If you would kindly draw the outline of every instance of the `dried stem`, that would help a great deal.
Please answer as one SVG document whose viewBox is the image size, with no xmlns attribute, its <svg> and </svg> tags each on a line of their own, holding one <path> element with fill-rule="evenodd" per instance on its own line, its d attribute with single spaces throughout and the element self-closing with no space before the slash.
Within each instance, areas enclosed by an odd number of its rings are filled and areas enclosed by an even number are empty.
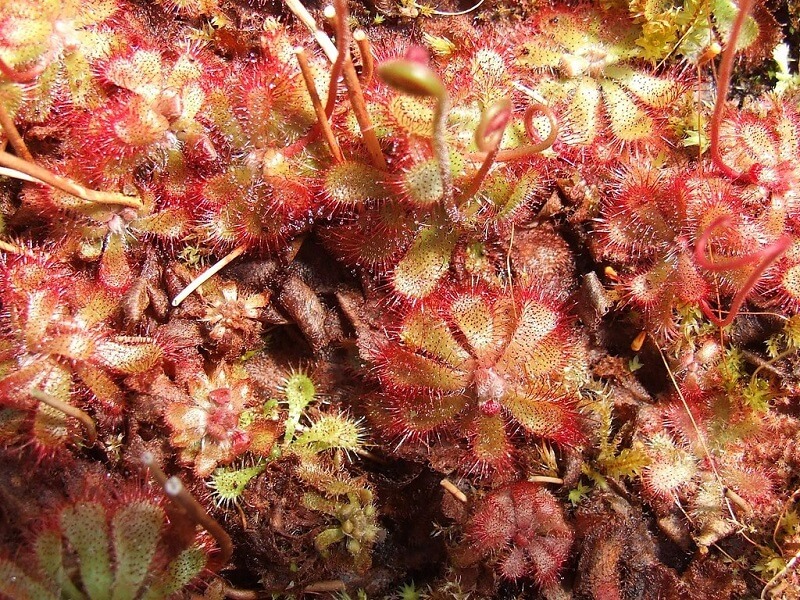
<svg viewBox="0 0 800 600">
<path fill-rule="evenodd" d="M 342 68 L 350 102 L 358 123 L 362 136 L 373 166 L 383 171 L 387 170 L 387 165 L 367 109 L 362 89 L 349 52 L 349 35 L 347 41 L 347 45 L 342 44 L 342 52 L 346 54 L 342 64 Z M 335 0 L 334 4 L 336 12 L 337 30 L 342 29 L 341 22 L 346 27 L 348 13 L 346 0 Z"/>
<path fill-rule="evenodd" d="M 207 513 L 205 509 L 183 485 L 179 478 L 173 476 L 168 478 L 164 472 L 156 462 L 151 452 L 145 452 L 142 456 L 142 463 L 147 467 L 155 481 L 163 487 L 165 493 L 174 504 L 184 510 L 191 520 L 205 529 L 213 536 L 220 548 L 220 554 L 217 558 L 215 567 L 219 568 L 227 564 L 233 553 L 232 541 L 228 533 Z"/>
<path fill-rule="evenodd" d="M 361 457 L 383 465 L 387 465 L 390 463 L 388 461 L 379 456 L 378 456 L 371 452 L 362 448 L 356 448 L 353 452 L 357 455 Z"/>
<path fill-rule="evenodd" d="M 479 0 L 476 4 L 471 7 L 470 8 L 455 12 L 442 11 L 435 9 L 430 10 L 430 14 L 438 16 L 459 16 L 468 14 L 475 11 L 483 4 L 485 0 Z M 424 7 L 415 3 L 415 6 L 420 9 Z M 431 8 L 426 6 L 425 6 L 425 8 Z"/>
<path fill-rule="evenodd" d="M 720 328 L 730 325 L 739 312 L 746 297 L 756 284 L 766 269 L 786 251 L 791 244 L 792 240 L 791 236 L 786 235 L 782 236 L 765 248 L 753 254 L 721 261 L 711 261 L 707 259 L 705 253 L 709 238 L 714 231 L 730 223 L 732 216 L 724 215 L 713 220 L 700 235 L 695 246 L 694 255 L 697 264 L 710 271 L 715 272 L 738 269 L 756 263 L 755 267 L 743 286 L 734 297 L 727 316 L 723 319 L 716 316 L 711 309 L 706 299 L 701 299 L 700 304 L 702 311 L 708 319 Z"/>
<path fill-rule="evenodd" d="M 343 156 L 340 148 L 331 128 L 325 109 L 322 105 L 307 58 L 302 47 L 296 47 L 295 52 L 301 71 L 302 75 L 313 104 L 319 126 L 336 162 L 343 162 Z"/>
<path fill-rule="evenodd" d="M 459 489 L 448 479 L 444 478 L 446 479 L 441 480 L 440 484 L 446 491 L 452 495 L 459 501 L 466 504 L 468 500 L 467 496 Z"/>
<path fill-rule="evenodd" d="M 12 244 L 12 243 L 0 240 L 0 251 L 2 251 L 18 255 L 27 256 L 34 256 L 33 252 L 26 248 Z"/>
<path fill-rule="evenodd" d="M 4 167 L 0 167 L 0 175 L 16 179 L 22 181 L 26 181 L 31 183 L 35 183 L 41 185 L 45 184 L 40 180 L 17 170 Z"/>
<path fill-rule="evenodd" d="M 349 49 L 350 41 L 350 34 L 345 18 L 338 18 L 337 13 L 337 9 L 332 6 L 327 6 L 323 15 L 333 23 L 336 33 L 336 40 L 337 56 L 331 68 L 327 99 L 325 107 L 325 113 L 329 119 L 334 111 L 338 89 L 338 82 L 341 75 L 343 66 L 346 61 L 350 60 L 350 53 Z"/>
<path fill-rule="evenodd" d="M 240 245 L 219 261 L 207 269 L 186 286 L 172 301 L 172 306 L 177 307 L 193 292 L 214 275 L 246 251 L 245 245 Z"/>
<path fill-rule="evenodd" d="M 62 401 L 38 389 L 32 389 L 29 393 L 33 398 L 42 403 L 80 421 L 85 430 L 89 446 L 94 445 L 97 439 L 97 433 L 95 424 L 93 420 L 87 413 L 76 407 Z"/>
<path fill-rule="evenodd" d="M 41 183 L 77 197 L 88 202 L 128 207 L 139 209 L 143 206 L 141 201 L 138 197 L 126 195 L 114 192 L 106 192 L 89 189 L 67 178 L 55 174 L 45 168 L 3 151 L 0 155 L 0 166 L 6 167 L 22 173 L 37 180 Z"/>
<path fill-rule="evenodd" d="M 360 29 L 353 31 L 353 38 L 357 43 L 363 67 L 361 77 L 361 84 L 363 88 L 367 88 L 371 84 L 374 74 L 374 60 L 372 53 L 371 44 L 365 32 Z"/>
<path fill-rule="evenodd" d="M 766 370 L 776 377 L 785 377 L 785 374 L 779 372 L 773 365 L 778 362 L 797 352 L 797 348 L 790 347 L 772 358 L 766 361 L 755 355 L 747 351 L 743 351 L 743 356 L 751 362 L 757 365 L 750 378 L 751 385 L 755 384 L 756 379 L 762 370 Z"/>
<path fill-rule="evenodd" d="M 752 514 L 753 510 L 749 503 L 737 493 L 733 490 L 726 487 L 724 491 L 726 497 L 737 506 L 746 514 Z"/>
<path fill-rule="evenodd" d="M 225 597 L 234 600 L 259 600 L 272 595 L 267 592 L 261 592 L 253 590 L 249 590 L 234 588 L 230 586 L 226 585 L 223 590 Z"/>
<path fill-rule="evenodd" d="M 287 596 L 300 591 L 291 584 L 287 587 L 264 588 L 260 591 L 240 589 L 225 585 L 223 589 L 226 598 L 233 600 L 264 600 L 278 596 Z M 307 594 L 322 594 L 342 591 L 346 591 L 346 584 L 340 580 L 328 580 L 309 584 L 302 588 L 302 593 Z"/>
<path fill-rule="evenodd" d="M 534 476 L 527 477 L 527 481 L 535 483 L 550 483 L 558 485 L 563 485 L 564 481 L 562 478 L 555 477 L 549 476 L 538 475 Z"/>
<path fill-rule="evenodd" d="M 316 593 L 328 593 L 346 590 L 346 584 L 340 580 L 327 580 L 313 583 L 305 586 L 303 589 L 303 593 L 311 594 Z"/>
<path fill-rule="evenodd" d="M 33 164 L 34 160 L 23 139 L 15 125 L 13 120 L 3 104 L 0 102 L 0 125 L 5 132 L 10 143 L 19 157 Z"/>
<path fill-rule="evenodd" d="M 336 47 L 326 33 L 319 28 L 314 19 L 302 3 L 298 0 L 285 0 L 285 4 L 289 9 L 313 34 L 317 42 L 331 62 L 335 62 L 338 54 Z"/>
<path fill-rule="evenodd" d="M 631 343 L 630 347 L 633 352 L 639 352 L 643 346 L 646 340 L 647 336 L 647 331 L 640 331 Z"/>
<path fill-rule="evenodd" d="M 725 163 L 721 155 L 719 143 L 720 133 L 733 67 L 733 63 L 736 52 L 736 46 L 744 24 L 754 4 L 754 0 L 739 0 L 739 11 L 731 29 L 719 66 L 717 81 L 717 93 L 713 116 L 711 121 L 710 142 L 710 151 L 713 162 L 724 174 L 733 179 L 740 179 L 744 174 L 740 173 Z"/>
</svg>

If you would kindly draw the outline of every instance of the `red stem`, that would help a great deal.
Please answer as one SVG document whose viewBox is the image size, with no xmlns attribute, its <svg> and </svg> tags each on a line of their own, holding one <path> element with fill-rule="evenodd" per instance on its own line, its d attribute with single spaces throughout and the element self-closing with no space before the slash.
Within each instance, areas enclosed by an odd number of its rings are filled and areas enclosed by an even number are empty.
<svg viewBox="0 0 800 600">
<path fill-rule="evenodd" d="M 510 102 L 506 101 L 509 105 L 499 111 L 494 117 L 493 122 L 486 125 L 482 122 L 476 134 L 476 144 L 479 149 L 487 153 L 479 169 L 470 181 L 469 186 L 460 194 L 457 204 L 475 195 L 480 188 L 496 158 L 505 130 L 512 116 Z"/>
<path fill-rule="evenodd" d="M 537 113 L 542 114 L 549 120 L 550 130 L 547 138 L 536 143 L 500 151 L 495 158 L 496 162 L 506 162 L 526 158 L 542 152 L 551 147 L 555 142 L 559 132 L 559 125 L 556 116 L 548 106 L 537 102 L 529 106 L 526 111 L 524 117 L 526 132 L 531 139 L 538 137 L 533 126 L 533 118 Z"/>
<path fill-rule="evenodd" d="M 746 176 L 744 173 L 740 173 L 725 163 L 721 155 L 719 144 L 720 130 L 731 78 L 737 42 L 744 24 L 754 4 L 754 0 L 739 0 L 740 8 L 730 33 L 720 62 L 717 80 L 717 97 L 711 122 L 710 143 L 710 150 L 712 160 L 719 170 L 732 179 L 736 180 Z"/>
<path fill-rule="evenodd" d="M 335 11 L 334 23 L 336 31 L 336 44 L 338 53 L 336 60 L 333 64 L 331 70 L 327 100 L 325 108 L 326 115 L 330 118 L 333 113 L 335 105 L 338 87 L 338 80 L 342 73 L 343 66 L 350 57 L 349 49 L 350 43 L 350 33 L 347 24 L 347 4 L 341 0 L 334 0 Z"/>
<path fill-rule="evenodd" d="M 359 29 L 353 33 L 353 38 L 356 42 L 358 46 L 362 64 L 361 84 L 363 88 L 367 88 L 371 83 L 374 73 L 374 60 L 371 49 L 371 44 L 366 34 L 363 30 Z"/>
<path fill-rule="evenodd" d="M 759 258 L 760 254 L 754 254 L 717 261 L 711 261 L 706 256 L 706 250 L 710 236 L 718 229 L 729 225 L 732 220 L 731 215 L 722 215 L 711 222 L 702 233 L 697 240 L 694 251 L 694 257 L 697 264 L 708 271 L 718 272 L 738 269 L 753 263 Z"/>
<path fill-rule="evenodd" d="M 705 299 L 701 299 L 700 304 L 704 314 L 711 322 L 721 328 L 731 324 L 739 312 L 746 297 L 755 286 L 765 270 L 787 250 L 792 241 L 791 235 L 783 235 L 770 245 L 756 253 L 736 258 L 713 262 L 706 258 L 705 252 L 708 240 L 713 231 L 730 223 L 732 216 L 724 215 L 715 219 L 703 232 L 697 241 L 694 252 L 696 263 L 708 271 L 717 272 L 738 269 L 751 264 L 757 263 L 752 273 L 733 299 L 727 316 L 723 319 L 716 316 Z"/>
</svg>

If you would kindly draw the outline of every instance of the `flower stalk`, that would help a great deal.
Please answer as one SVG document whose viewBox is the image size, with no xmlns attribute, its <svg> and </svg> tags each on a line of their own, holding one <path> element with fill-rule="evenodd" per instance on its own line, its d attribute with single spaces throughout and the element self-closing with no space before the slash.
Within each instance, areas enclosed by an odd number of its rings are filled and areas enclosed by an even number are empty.
<svg viewBox="0 0 800 600">
<path fill-rule="evenodd" d="M 435 98 L 436 104 L 433 119 L 433 150 L 438 163 L 438 167 L 443 189 L 442 202 L 450 217 L 459 223 L 461 218 L 458 212 L 454 197 L 449 151 L 445 137 L 445 133 L 449 103 L 449 97 L 443 82 L 431 68 L 419 61 L 404 58 L 387 61 L 378 67 L 378 75 L 383 81 L 396 90 L 408 95 Z"/>
<path fill-rule="evenodd" d="M 142 462 L 149 471 L 154 480 L 161 486 L 168 497 L 176 506 L 184 510 L 188 517 L 207 531 L 213 536 L 220 548 L 220 554 L 216 560 L 216 568 L 211 570 L 217 570 L 228 563 L 233 553 L 233 546 L 231 537 L 216 520 L 211 517 L 203 507 L 183 485 L 180 479 L 174 476 L 168 478 L 156 461 L 151 452 L 145 452 L 141 458 Z"/>
<path fill-rule="evenodd" d="M 0 101 L 0 126 L 5 132 L 11 145 L 18 156 L 27 161 L 33 163 L 34 160 L 21 135 L 16 127 L 12 118 L 4 106 Z"/>
<path fill-rule="evenodd" d="M 351 105 L 360 129 L 364 143 L 373 165 L 384 172 L 387 168 L 386 161 L 374 130 L 374 126 L 367 109 L 364 94 L 350 54 L 349 47 L 350 37 L 347 28 L 347 21 L 348 13 L 346 0 L 334 0 L 335 20 L 337 32 L 337 47 L 341 61 L 343 74 Z M 335 85 L 332 79 L 331 88 Z"/>
<path fill-rule="evenodd" d="M 326 111 L 321 102 L 308 61 L 306 54 L 302 47 L 297 47 L 294 51 L 300 67 L 303 78 L 313 105 L 319 126 L 328 145 L 334 160 L 338 163 L 343 162 L 343 156 L 338 143 L 332 131 L 329 120 L 329 116 Z"/>
<path fill-rule="evenodd" d="M 735 295 L 728 313 L 724 319 L 716 316 L 711 309 L 706 299 L 700 301 L 701 308 L 706 317 L 717 326 L 721 328 L 731 324 L 739 312 L 746 297 L 755 286 L 765 270 L 787 250 L 792 242 L 792 236 L 784 235 L 765 248 L 753 254 L 726 260 L 716 261 L 711 261 L 706 258 L 706 248 L 710 237 L 717 229 L 727 226 L 733 218 L 727 214 L 717 218 L 710 223 L 698 238 L 694 252 L 695 261 L 703 268 L 713 272 L 718 272 L 738 269 L 756 263 L 755 267 L 742 287 Z"/>
<path fill-rule="evenodd" d="M 710 141 L 710 151 L 713 162 L 724 174 L 734 180 L 742 178 L 745 174 L 740 173 L 725 163 L 722 157 L 720 149 L 720 131 L 733 69 L 733 63 L 736 52 L 737 42 L 740 36 L 745 22 L 754 4 L 754 0 L 739 0 L 739 11 L 732 27 L 720 62 L 717 79 L 717 95 L 711 122 Z"/>
<path fill-rule="evenodd" d="M 0 166 L 19 172 L 35 179 L 40 183 L 54 188 L 77 197 L 87 202 L 134 208 L 139 210 L 143 206 L 141 200 L 135 196 L 127 196 L 121 193 L 100 191 L 89 189 L 67 178 L 57 175 L 42 167 L 4 151 L 0 151 Z"/>
<path fill-rule="evenodd" d="M 460 195 L 461 202 L 475 195 L 488 174 L 497 157 L 504 132 L 511 118 L 512 110 L 511 102 L 508 98 L 504 98 L 490 106 L 483 114 L 479 125 L 475 133 L 475 139 L 478 149 L 486 153 L 480 168 L 471 179 L 469 184 Z"/>
<path fill-rule="evenodd" d="M 87 413 L 76 407 L 62 401 L 38 389 L 34 389 L 29 392 L 33 398 L 40 402 L 65 414 L 78 420 L 85 430 L 87 437 L 88 445 L 93 446 L 97 439 L 97 431 L 94 421 Z"/>
</svg>

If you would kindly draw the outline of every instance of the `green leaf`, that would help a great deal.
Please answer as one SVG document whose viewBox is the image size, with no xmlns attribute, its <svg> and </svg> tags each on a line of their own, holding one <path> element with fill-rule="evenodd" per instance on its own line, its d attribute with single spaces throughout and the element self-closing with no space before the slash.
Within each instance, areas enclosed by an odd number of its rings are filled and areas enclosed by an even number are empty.
<svg viewBox="0 0 800 600">
<path fill-rule="evenodd" d="M 753 409 L 759 412 L 766 412 L 769 408 L 769 402 L 773 397 L 768 380 L 757 377 L 750 380 L 745 388 L 742 392 L 742 396 L 745 403 Z"/>
<path fill-rule="evenodd" d="M 63 551 L 61 535 L 57 531 L 49 530 L 38 535 L 34 544 L 36 554 L 41 572 L 53 583 L 55 589 L 60 589 L 62 596 L 72 600 L 85 600 L 85 595 L 78 590 L 75 585 L 66 575 L 63 563 Z"/>
<path fill-rule="evenodd" d="M 434 312 L 427 310 L 416 310 L 406 317 L 401 327 L 400 336 L 406 347 L 415 352 L 420 352 L 431 358 L 436 358 L 448 365 L 457 368 L 471 357 L 458 342 L 449 328 L 447 322 Z M 454 318 L 458 323 L 458 315 L 454 312 Z"/>
<path fill-rule="evenodd" d="M 378 68 L 378 75 L 387 84 L 400 92 L 415 96 L 428 96 L 440 99 L 446 97 L 447 91 L 439 76 L 431 69 L 422 63 L 405 59 L 394 59 L 383 63 Z"/>
<path fill-rule="evenodd" d="M 29 577 L 17 564 L 0 558 L 0 594 L 16 600 L 57 600 L 56 596 L 46 589 L 38 582 Z"/>
<path fill-rule="evenodd" d="M 357 423 L 343 415 L 322 415 L 295 440 L 294 447 L 305 448 L 309 451 L 316 453 L 335 448 L 344 450 L 348 452 L 357 450 L 362 446 L 361 431 Z"/>
<path fill-rule="evenodd" d="M 315 546 L 320 553 L 325 557 L 327 554 L 327 548 L 333 544 L 342 540 L 345 536 L 344 532 L 339 528 L 330 528 L 322 532 L 315 537 Z"/>
<path fill-rule="evenodd" d="M 632 478 L 640 475 L 644 468 L 652 462 L 649 457 L 642 448 L 625 448 L 618 453 L 620 454 L 602 461 L 601 465 L 606 475 L 614 478 L 627 477 Z"/>
<path fill-rule="evenodd" d="M 112 535 L 116 564 L 116 570 L 112 600 L 134 600 L 147 574 L 158 544 L 165 518 L 163 510 L 152 503 L 141 501 L 122 507 L 114 516 L 112 523 Z"/>
<path fill-rule="evenodd" d="M 603 80 L 601 84 L 606 110 L 612 131 L 615 137 L 622 141 L 629 142 L 640 140 L 654 133 L 654 121 L 647 113 L 636 104 L 628 93 L 619 85 L 609 80 Z"/>
<path fill-rule="evenodd" d="M 64 510 L 61 515 L 61 526 L 63 533 L 78 555 L 83 586 L 91 600 L 110 600 L 113 581 L 110 558 L 108 528 L 104 508 L 97 502 L 80 502 Z"/>
<path fill-rule="evenodd" d="M 430 294 L 449 269 L 451 256 L 459 236 L 458 231 L 431 226 L 420 231 L 410 249 L 396 267 L 393 280 L 395 290 L 407 297 L 421 299 Z"/>
<path fill-rule="evenodd" d="M 165 571 L 142 598 L 142 600 L 165 600 L 183 588 L 195 578 L 206 567 L 207 555 L 203 550 L 197 547 L 191 547 L 180 553 L 169 565 Z"/>
</svg>

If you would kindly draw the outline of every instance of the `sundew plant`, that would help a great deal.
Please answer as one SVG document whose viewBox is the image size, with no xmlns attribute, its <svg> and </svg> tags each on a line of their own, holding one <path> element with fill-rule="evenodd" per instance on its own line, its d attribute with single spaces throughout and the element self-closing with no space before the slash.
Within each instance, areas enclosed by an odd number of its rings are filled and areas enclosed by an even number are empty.
<svg viewBox="0 0 800 600">
<path fill-rule="evenodd" d="M 308 0 L 0 0 L 0 599 L 116 600 L 304 598 L 525 599 L 800 599 L 800 77 L 797 73 L 800 11 L 792 0 L 477 0 L 333 0 L 330 4 Z"/>
</svg>

